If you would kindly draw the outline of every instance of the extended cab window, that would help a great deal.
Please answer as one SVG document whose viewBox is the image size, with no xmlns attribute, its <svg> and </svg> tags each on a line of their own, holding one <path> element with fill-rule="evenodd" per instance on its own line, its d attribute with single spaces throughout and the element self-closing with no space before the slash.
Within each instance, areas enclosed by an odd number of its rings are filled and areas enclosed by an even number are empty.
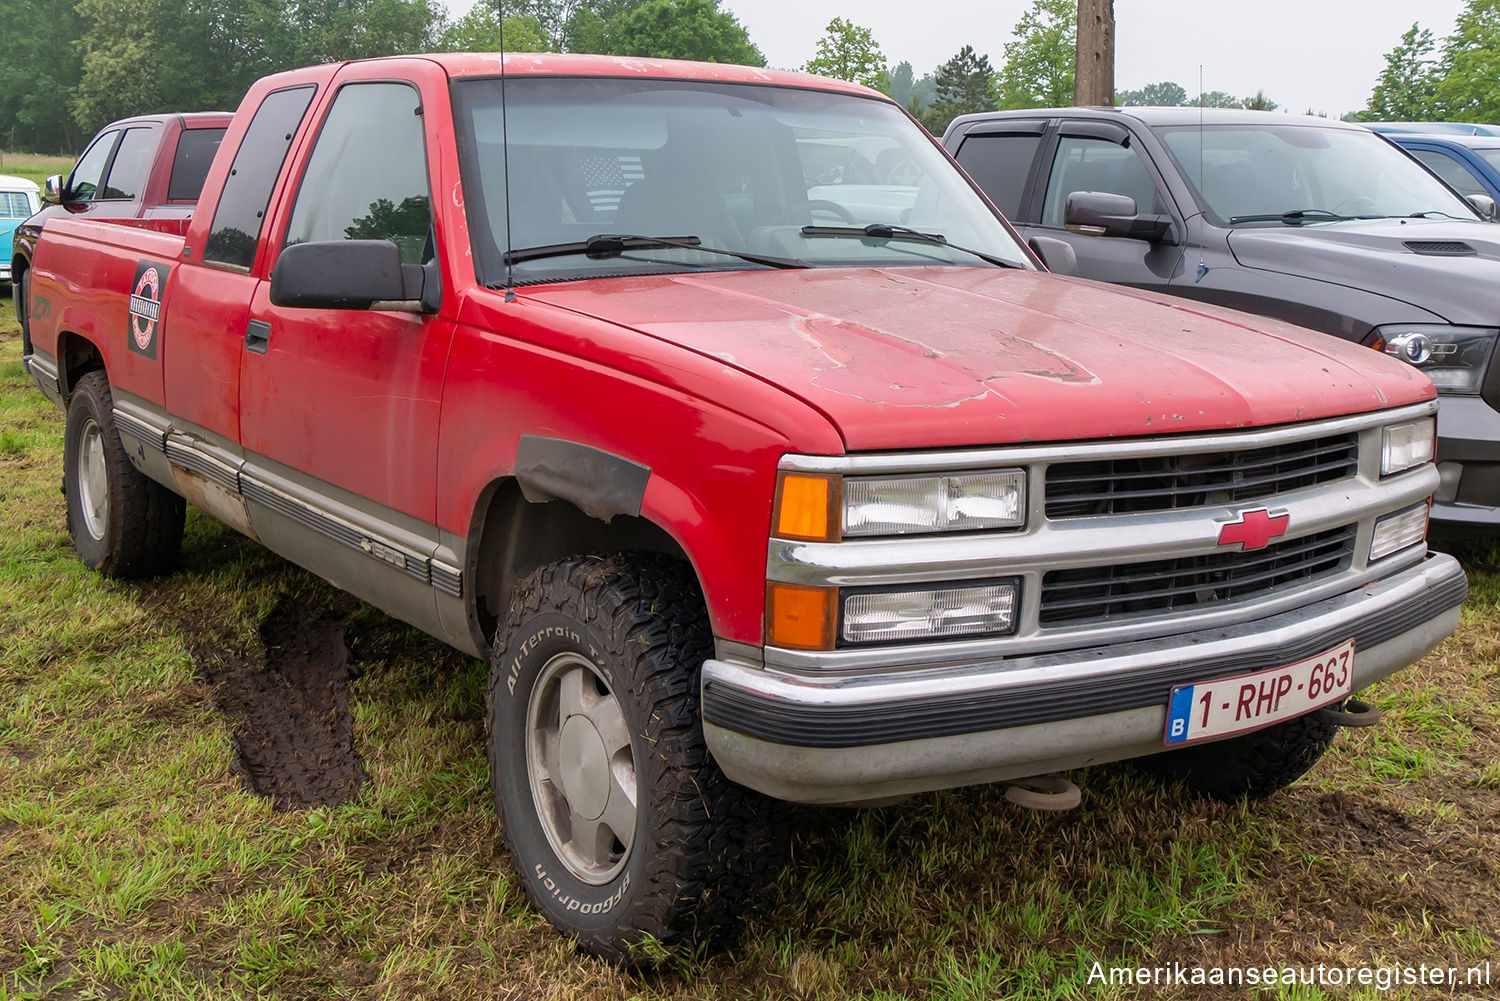
<svg viewBox="0 0 1500 1001">
<path fill-rule="evenodd" d="M 100 187 L 104 172 L 116 142 L 121 134 L 117 131 L 110 131 L 102 135 L 93 143 L 76 164 L 68 183 L 68 196 L 70 201 L 84 201 L 93 199 Z"/>
<path fill-rule="evenodd" d="M 218 202 L 204 255 L 204 261 L 243 270 L 251 268 L 271 193 L 295 134 L 316 89 L 310 85 L 273 92 L 262 101 L 238 149 Z"/>
<path fill-rule="evenodd" d="M 982 135 L 966 137 L 955 157 L 980 187 L 1006 216 L 1014 220 L 1020 217 L 1021 201 L 1030 168 L 1042 138 L 1040 133 L 1027 135 Z"/>
<path fill-rule="evenodd" d="M 208 170 L 224 136 L 225 129 L 220 128 L 186 130 L 180 135 L 170 177 L 167 197 L 169 201 L 195 201 L 200 195 Z"/>
<path fill-rule="evenodd" d="M 101 193 L 96 195 L 96 199 L 133 199 L 139 197 L 144 187 L 151 158 L 155 148 L 154 130 L 149 128 L 133 128 L 125 131 L 109 169 L 108 178 Z"/>
<path fill-rule="evenodd" d="M 419 94 L 412 86 L 396 83 L 360 83 L 345 85 L 338 93 L 320 131 L 299 188 L 286 239 L 288 245 L 307 242 L 347 240 L 389 240 L 397 245 L 404 263 L 422 263 L 432 221 Z"/>
<path fill-rule="evenodd" d="M 1111 141 L 1097 138 L 1063 136 L 1060 140 L 1049 178 L 1041 222 L 1043 226 L 1060 227 L 1064 226 L 1064 212 L 1068 196 L 1079 191 L 1103 192 L 1129 196 L 1135 201 L 1138 213 L 1158 213 L 1166 210 L 1159 203 L 1155 182 L 1148 168 L 1136 150 Z"/>
</svg>

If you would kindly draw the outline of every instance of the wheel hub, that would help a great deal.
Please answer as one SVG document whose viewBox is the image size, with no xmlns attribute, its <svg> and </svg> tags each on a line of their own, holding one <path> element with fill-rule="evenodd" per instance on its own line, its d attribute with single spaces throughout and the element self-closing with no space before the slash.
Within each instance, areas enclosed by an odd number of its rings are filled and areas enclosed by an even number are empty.
<svg viewBox="0 0 1500 1001">
<path fill-rule="evenodd" d="M 560 777 L 564 795 L 575 812 L 584 819 L 595 820 L 603 813 L 609 796 L 609 763 L 603 741 L 594 725 L 584 716 L 574 715 L 562 726 L 560 744 Z"/>
</svg>

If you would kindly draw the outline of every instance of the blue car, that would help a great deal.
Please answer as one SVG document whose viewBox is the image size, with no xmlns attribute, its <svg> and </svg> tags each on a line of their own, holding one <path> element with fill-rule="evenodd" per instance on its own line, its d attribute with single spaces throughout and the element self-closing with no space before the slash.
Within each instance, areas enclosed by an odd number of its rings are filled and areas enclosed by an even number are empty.
<svg viewBox="0 0 1500 1001">
<path fill-rule="evenodd" d="M 23 220 L 40 209 L 39 187 L 34 183 L 24 178 L 0 174 L 0 247 L 7 248 L 7 252 L 0 256 L 0 285 L 8 285 L 11 279 L 10 256 L 8 252 L 16 227 Z"/>
<path fill-rule="evenodd" d="M 1386 137 L 1405 149 L 1451 187 L 1464 196 L 1486 195 L 1500 202 L 1500 135 L 1480 135 L 1387 133 Z"/>
</svg>

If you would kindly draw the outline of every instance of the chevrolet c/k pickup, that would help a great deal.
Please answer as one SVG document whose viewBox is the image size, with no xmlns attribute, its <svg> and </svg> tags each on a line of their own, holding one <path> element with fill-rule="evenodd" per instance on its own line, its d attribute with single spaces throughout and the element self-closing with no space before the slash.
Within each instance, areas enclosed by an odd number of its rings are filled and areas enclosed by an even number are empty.
<svg viewBox="0 0 1500 1001">
<path fill-rule="evenodd" d="M 16 314 L 24 339 L 28 336 L 29 318 L 26 311 L 28 274 L 39 233 L 48 218 L 65 216 L 108 220 L 131 226 L 180 235 L 185 232 L 202 185 L 232 115 L 221 112 L 142 116 L 113 122 L 98 132 L 65 180 L 57 175 L 47 178 L 43 196 L 44 205 L 15 227 L 13 239 L 9 240 L 9 268 L 4 277 L 14 276 Z"/>
<path fill-rule="evenodd" d="M 392 58 L 290 71 L 254 84 L 235 115 L 183 236 L 70 217 L 46 222 L 32 264 L 28 372 L 67 415 L 63 474 L 69 529 L 85 564 L 123 578 L 171 566 L 189 502 L 324 578 L 490 664 L 487 738 L 495 802 L 517 873 L 535 906 L 589 951 L 622 958 L 643 940 L 704 940 L 731 928 L 776 860 L 778 801 L 860 804 L 961 784 L 1027 780 L 1098 762 L 1146 756 L 1199 791 L 1230 799 L 1269 794 L 1311 767 L 1343 724 L 1369 723 L 1375 711 L 1349 696 L 1418 659 L 1452 631 L 1467 584 L 1456 561 L 1426 549 L 1436 398 L 1425 375 L 1379 352 L 1270 320 L 1050 274 L 1027 246 L 917 124 L 885 96 L 849 84 L 753 68 L 598 57 L 467 54 Z"/>
</svg>

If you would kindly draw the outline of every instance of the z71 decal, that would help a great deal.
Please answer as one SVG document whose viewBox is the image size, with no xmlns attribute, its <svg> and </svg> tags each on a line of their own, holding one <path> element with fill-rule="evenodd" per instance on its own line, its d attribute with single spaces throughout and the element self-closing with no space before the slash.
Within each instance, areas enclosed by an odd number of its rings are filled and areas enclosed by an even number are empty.
<svg viewBox="0 0 1500 1001">
<path fill-rule="evenodd" d="M 159 330 L 163 291 L 170 269 L 169 265 L 143 260 L 139 262 L 129 299 L 129 327 L 128 348 L 153 360 L 157 358 L 157 334 Z"/>
</svg>

